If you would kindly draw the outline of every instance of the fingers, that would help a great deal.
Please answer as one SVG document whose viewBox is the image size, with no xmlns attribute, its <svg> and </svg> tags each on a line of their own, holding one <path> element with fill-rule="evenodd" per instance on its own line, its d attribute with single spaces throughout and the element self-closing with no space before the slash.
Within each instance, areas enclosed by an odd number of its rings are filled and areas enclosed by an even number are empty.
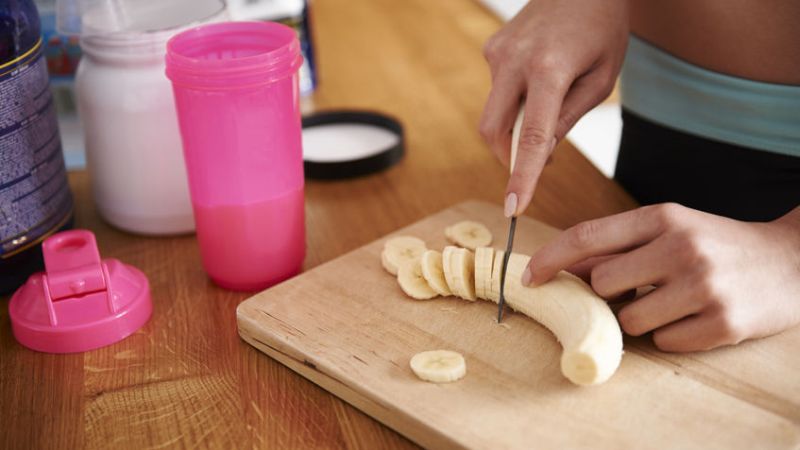
<svg viewBox="0 0 800 450">
<path fill-rule="evenodd" d="M 629 301 L 635 299 L 637 295 L 637 290 L 633 289 L 625 292 L 616 296 L 612 297 L 606 299 L 608 303 L 620 303 Z"/>
<path fill-rule="evenodd" d="M 483 112 L 480 125 L 480 133 L 489 145 L 492 151 L 501 163 L 507 167 L 509 166 L 511 138 L 511 130 L 518 111 L 521 98 L 524 92 L 524 80 L 506 71 L 499 73 L 493 82 L 493 86 Z"/>
<path fill-rule="evenodd" d="M 690 285 L 682 282 L 675 282 L 659 287 L 623 308 L 617 316 L 621 327 L 629 335 L 638 336 L 698 313 L 704 309 L 703 303 L 698 301 Z"/>
<path fill-rule="evenodd" d="M 561 141 L 569 131 L 582 116 L 609 96 L 614 86 L 614 77 L 612 72 L 598 68 L 575 80 L 564 99 L 555 133 L 556 138 Z"/>
<path fill-rule="evenodd" d="M 617 256 L 616 254 L 589 258 L 572 265 L 564 269 L 565 270 L 577 276 L 582 279 L 587 283 L 591 283 L 591 272 L 596 266 Z"/>
<path fill-rule="evenodd" d="M 529 205 L 542 170 L 549 156 L 556 144 L 555 133 L 562 102 L 569 84 L 566 80 L 549 73 L 533 79 L 529 84 L 525 102 L 525 116 L 521 129 L 518 152 L 514 166 L 506 191 L 506 198 L 511 194 L 516 194 L 517 202 L 515 216 L 521 214 Z"/>
<path fill-rule="evenodd" d="M 659 329 L 654 332 L 653 337 L 654 343 L 660 350 L 670 352 L 682 352 L 703 351 L 726 345 L 736 344 L 742 340 L 741 336 L 722 315 L 709 312 L 690 317 Z"/>
<path fill-rule="evenodd" d="M 671 257 L 674 249 L 668 239 L 658 238 L 649 243 L 596 265 L 591 272 L 591 285 L 597 294 L 605 298 L 613 298 L 633 289 L 650 285 L 659 285 L 664 283 L 669 275 L 675 272 L 674 263 L 675 259 Z"/>
<path fill-rule="evenodd" d="M 592 270 L 597 266 L 620 255 L 614 255 L 600 256 L 586 259 L 564 269 L 568 272 L 580 278 L 588 284 L 591 284 L 591 280 Z M 637 291 L 633 289 L 611 297 L 605 297 L 610 302 L 620 302 L 632 300 L 636 295 Z"/>
<path fill-rule="evenodd" d="M 534 254 L 531 261 L 531 281 L 535 284 L 543 283 L 553 277 L 558 271 L 591 257 L 626 251 L 640 246 L 656 238 L 664 228 L 664 217 L 666 213 L 661 212 L 662 209 L 673 209 L 658 205 L 645 207 L 611 216 L 581 223 L 566 230 Z"/>
</svg>

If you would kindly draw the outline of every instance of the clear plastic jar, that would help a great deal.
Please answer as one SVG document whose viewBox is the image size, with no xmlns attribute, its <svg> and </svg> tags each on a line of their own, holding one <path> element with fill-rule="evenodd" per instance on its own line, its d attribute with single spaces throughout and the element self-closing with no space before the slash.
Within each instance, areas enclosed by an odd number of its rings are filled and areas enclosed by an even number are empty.
<svg viewBox="0 0 800 450">
<path fill-rule="evenodd" d="M 170 82 L 165 75 L 166 40 L 189 26 L 227 19 L 227 13 L 221 0 L 186 0 L 182 2 L 171 2 L 168 10 L 163 6 L 147 8 L 148 3 L 130 2 L 121 23 L 118 12 L 109 13 L 109 4 L 118 5 L 118 0 L 83 12 L 82 49 L 84 53 L 76 75 L 77 101 L 85 134 L 87 161 L 95 203 L 100 215 L 111 224 L 126 231 L 144 234 L 178 234 L 194 231 L 194 223 L 178 125 Z"/>
</svg>

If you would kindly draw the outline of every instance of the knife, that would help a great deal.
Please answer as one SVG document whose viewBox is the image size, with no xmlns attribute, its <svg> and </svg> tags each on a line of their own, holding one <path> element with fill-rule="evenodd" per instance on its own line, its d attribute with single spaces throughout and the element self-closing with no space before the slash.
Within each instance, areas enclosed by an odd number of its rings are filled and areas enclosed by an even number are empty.
<svg viewBox="0 0 800 450">
<path fill-rule="evenodd" d="M 509 259 L 512 251 L 517 218 L 514 214 L 511 218 L 506 249 L 502 263 L 500 277 L 500 294 L 498 304 L 497 322 L 501 323 L 504 310 L 505 300 L 504 294 L 506 273 Z M 524 102 L 520 107 L 516 120 L 513 127 L 512 134 L 510 158 L 509 168 L 512 174 L 517 154 L 521 129 L 524 116 Z"/>
</svg>

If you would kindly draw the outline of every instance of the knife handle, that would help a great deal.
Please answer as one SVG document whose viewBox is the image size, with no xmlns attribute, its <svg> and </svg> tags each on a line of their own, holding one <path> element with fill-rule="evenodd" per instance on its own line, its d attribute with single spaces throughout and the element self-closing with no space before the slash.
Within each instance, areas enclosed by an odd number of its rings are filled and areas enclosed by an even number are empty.
<svg viewBox="0 0 800 450">
<path fill-rule="evenodd" d="M 524 117 L 524 108 L 525 104 L 523 102 L 520 106 L 518 114 L 513 127 L 511 144 L 510 161 L 509 168 L 511 173 L 513 173 L 515 163 L 518 150 L 521 129 Z"/>
</svg>

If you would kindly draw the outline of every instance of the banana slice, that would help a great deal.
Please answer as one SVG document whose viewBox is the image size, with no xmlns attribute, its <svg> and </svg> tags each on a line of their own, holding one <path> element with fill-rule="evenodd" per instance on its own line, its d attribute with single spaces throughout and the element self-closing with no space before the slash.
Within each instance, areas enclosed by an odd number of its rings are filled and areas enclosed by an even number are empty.
<svg viewBox="0 0 800 450">
<path fill-rule="evenodd" d="M 475 292 L 474 276 L 475 262 L 473 253 L 469 250 L 465 248 L 455 248 L 450 253 L 450 263 L 451 275 L 456 289 L 452 289 L 455 294 L 464 299 L 473 301 L 477 299 Z"/>
<path fill-rule="evenodd" d="M 478 247 L 475 252 L 475 260 L 474 277 L 476 298 L 486 299 L 490 288 L 491 279 L 494 254 L 494 249 L 490 247 Z"/>
<path fill-rule="evenodd" d="M 436 291 L 429 286 L 422 273 L 421 262 L 418 260 L 411 263 L 401 266 L 398 271 L 397 279 L 402 290 L 410 297 L 421 300 L 434 298 L 438 295 Z"/>
<path fill-rule="evenodd" d="M 456 283 L 453 269 L 451 256 L 455 250 L 458 250 L 458 247 L 452 246 L 448 246 L 443 249 L 442 256 L 443 273 L 448 287 L 452 294 L 461 297 L 459 287 Z"/>
<path fill-rule="evenodd" d="M 417 377 L 423 380 L 436 383 L 443 383 L 455 381 L 463 377 L 466 373 L 466 364 L 462 355 L 456 352 L 447 350 L 432 350 L 418 353 L 411 358 L 410 363 L 410 367 Z"/>
<path fill-rule="evenodd" d="M 440 295 L 449 297 L 452 293 L 448 286 L 443 270 L 443 262 L 442 253 L 434 250 L 428 250 L 423 253 L 420 263 L 423 276 L 430 287 Z"/>
<path fill-rule="evenodd" d="M 521 277 L 531 257 L 513 253 L 509 260 L 506 277 L 506 301 L 509 306 L 542 324 L 554 334 L 562 346 L 561 371 L 573 383 L 581 385 L 592 385 L 604 382 L 613 375 L 620 363 L 622 355 L 622 336 L 617 320 L 606 302 L 596 295 L 588 285 L 573 275 L 563 271 L 548 283 L 534 287 L 522 286 Z M 498 277 L 502 257 L 498 262 L 497 253 L 495 259 Z M 499 278 L 497 284 L 499 297 Z"/>
<path fill-rule="evenodd" d="M 503 258 L 504 258 L 505 252 L 500 250 L 495 251 L 492 266 L 492 270 L 488 289 L 485 298 L 499 303 L 500 287 L 500 282 Z"/>
<path fill-rule="evenodd" d="M 487 227 L 479 222 L 471 221 L 461 221 L 445 229 L 445 235 L 448 240 L 455 244 L 468 249 L 473 250 L 479 247 L 489 246 L 493 238 L 491 233 Z"/>
<path fill-rule="evenodd" d="M 425 242 L 418 238 L 410 236 L 397 236 L 386 241 L 381 257 L 383 267 L 392 275 L 397 275 L 400 267 L 418 260 L 427 249 Z"/>
</svg>

